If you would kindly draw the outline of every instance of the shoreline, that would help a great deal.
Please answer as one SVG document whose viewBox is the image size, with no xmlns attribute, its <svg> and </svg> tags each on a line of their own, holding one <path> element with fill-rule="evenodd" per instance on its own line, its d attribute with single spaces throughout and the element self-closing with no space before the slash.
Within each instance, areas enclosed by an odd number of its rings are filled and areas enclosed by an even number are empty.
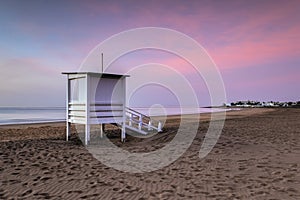
<svg viewBox="0 0 300 200">
<path fill-rule="evenodd" d="M 163 116 L 151 116 L 155 119 L 165 118 L 170 119 L 180 119 L 181 117 L 185 118 L 189 118 L 192 119 L 197 117 L 195 116 L 200 116 L 201 121 L 205 119 L 205 122 L 210 117 L 212 113 L 216 114 L 226 112 L 226 120 L 228 117 L 231 118 L 233 117 L 233 113 L 236 114 L 235 117 L 239 117 L 249 115 L 262 113 L 270 111 L 273 111 L 281 108 L 241 108 L 237 109 L 234 109 L 225 111 L 211 112 L 200 113 L 188 114 L 184 114 L 182 115 L 178 114 Z M 35 127 L 50 126 L 54 126 L 58 125 L 59 126 L 64 125 L 66 124 L 66 120 L 61 120 L 57 121 L 37 122 L 22 123 L 10 124 L 0 124 L 0 129 L 13 128 L 20 128 Z"/>
<path fill-rule="evenodd" d="M 151 116 L 151 117 L 159 119 L 160 118 L 165 118 L 165 117 L 169 119 L 184 117 L 191 118 L 195 118 L 195 116 L 199 116 L 200 114 L 200 119 L 202 119 L 204 117 L 206 120 L 208 115 L 209 117 L 211 114 L 212 113 L 220 113 L 224 112 L 228 113 L 235 112 L 240 112 L 239 116 L 240 115 L 250 114 L 250 112 L 242 112 L 244 111 L 252 109 L 254 109 L 269 110 L 273 108 L 237 108 L 239 109 L 234 109 L 222 111 L 210 112 L 199 113 L 185 114 L 182 115 L 178 114 L 163 116 Z M 64 124 L 66 123 L 66 120 L 57 120 L 59 121 L 54 121 L 38 122 L 18 123 L 0 124 L 0 129 L 7 128 L 18 128 L 35 127 L 48 126 L 52 126 Z"/>
<path fill-rule="evenodd" d="M 24 125 L 29 124 L 27 125 L 36 124 L 40 124 L 55 123 L 66 122 L 66 120 L 62 118 L 57 119 L 40 120 L 24 119 L 11 119 L 11 122 L 2 122 L 0 119 L 0 126 L 17 125 Z M 187 113 L 182 115 L 194 115 L 207 113 L 218 112 L 223 112 L 222 110 L 228 111 L 231 110 L 235 110 L 239 108 L 214 108 L 219 110 L 214 111 L 212 110 L 208 111 L 204 111 L 197 113 L 198 112 L 187 111 Z M 176 116 L 181 115 L 176 113 L 172 114 L 172 112 L 171 110 L 171 114 L 167 115 L 167 117 L 172 116 Z M 47 107 L 47 109 L 35 108 L 34 110 L 49 110 Z M 161 117 L 158 115 L 154 115 L 150 117 Z M 204 107 L 200 107 L 199 109 L 206 108 Z M 42 115 L 47 115 L 47 113 L 45 113 Z M 138 109 L 140 108 L 138 108 L 136 109 L 140 112 Z M 172 107 L 168 107 L 170 108 L 172 109 Z M 31 110 L 33 109 L 28 108 Z M 178 109 L 177 106 L 176 109 Z M 215 109 L 213 108 L 212 108 L 210 109 Z M 25 107 L 24 109 L 26 110 Z M 7 119 L 6 121 L 8 121 Z M 17 120 L 19 121 L 16 121 Z"/>
</svg>

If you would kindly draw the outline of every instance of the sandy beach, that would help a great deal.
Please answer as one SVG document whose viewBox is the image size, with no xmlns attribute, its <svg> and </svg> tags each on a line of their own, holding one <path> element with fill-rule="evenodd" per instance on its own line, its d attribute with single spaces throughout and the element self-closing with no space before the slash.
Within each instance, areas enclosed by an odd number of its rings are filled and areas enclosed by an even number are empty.
<svg viewBox="0 0 300 200">
<path fill-rule="evenodd" d="M 165 168 L 152 172 L 136 174 L 122 172 L 106 166 L 92 156 L 81 143 L 76 136 L 74 126 L 70 141 L 65 142 L 65 123 L 38 124 L 32 125 L 16 125 L 0 126 L 0 199 L 271 199 L 300 199 L 300 109 L 274 108 L 254 108 L 227 112 L 227 118 L 220 139 L 210 154 L 203 159 L 199 159 L 199 151 L 209 124 L 209 114 L 202 114 L 200 126 L 196 137 L 189 149 L 177 160 Z M 122 144 L 119 140 L 119 131 L 108 128 L 107 132 L 113 142 L 124 149 L 134 152 L 144 152 L 151 151 L 164 146 L 174 137 L 180 120 L 176 117 L 170 117 L 166 123 L 164 132 L 147 139 L 137 139 L 129 136 L 126 143 Z M 193 120 L 193 115 L 189 117 Z"/>
</svg>

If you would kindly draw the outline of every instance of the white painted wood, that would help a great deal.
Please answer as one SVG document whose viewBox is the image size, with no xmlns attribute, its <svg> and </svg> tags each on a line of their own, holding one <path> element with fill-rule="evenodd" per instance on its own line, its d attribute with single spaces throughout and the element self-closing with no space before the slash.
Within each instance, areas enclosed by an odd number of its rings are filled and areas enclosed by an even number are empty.
<svg viewBox="0 0 300 200">
<path fill-rule="evenodd" d="M 83 74 L 66 74 L 68 75 L 68 79 L 71 80 L 83 78 L 83 80 L 86 76 Z"/>
<path fill-rule="evenodd" d="M 70 123 L 68 119 L 69 119 L 69 109 L 70 93 L 70 84 L 69 75 L 67 75 L 66 93 L 66 140 L 67 142 L 70 134 Z"/>
<path fill-rule="evenodd" d="M 122 125 L 121 136 L 121 141 L 124 142 L 125 142 L 126 136 L 126 131 L 125 127 L 126 129 L 125 124 L 123 127 Z"/>
<path fill-rule="evenodd" d="M 91 118 L 102 117 L 112 116 L 113 117 L 123 116 L 123 111 L 104 111 L 96 112 L 90 111 L 89 117 Z M 86 115 L 85 111 L 69 111 L 69 116 L 75 116 L 82 117 L 86 117 Z"/>
<path fill-rule="evenodd" d="M 161 122 L 155 120 L 154 122 L 150 117 L 149 117 L 129 108 L 126 108 L 126 115 L 129 122 L 128 123 L 128 127 L 130 122 L 131 124 L 131 126 L 136 129 L 136 132 L 142 131 L 144 127 L 146 129 L 148 129 L 148 131 L 155 130 L 156 130 L 159 132 L 161 132 L 162 124 L 158 124 Z"/>
<path fill-rule="evenodd" d="M 158 132 L 161 132 L 162 130 L 162 125 L 160 121 L 158 123 Z"/>
<path fill-rule="evenodd" d="M 69 111 L 69 116 L 73 116 L 86 117 L 86 112 L 84 111 Z"/>
<path fill-rule="evenodd" d="M 116 123 L 122 126 L 121 140 L 124 141 L 126 136 L 125 130 L 126 120 L 125 104 L 126 102 L 126 76 L 111 74 L 107 74 L 84 72 L 71 72 L 62 74 L 67 74 L 67 96 L 66 105 L 67 131 L 66 136 L 69 137 L 70 125 L 72 123 L 85 125 L 85 138 L 84 142 L 86 146 L 90 139 L 90 125 L 95 124 L 101 124 Z M 100 132 L 103 134 L 104 130 L 101 128 Z"/>
<path fill-rule="evenodd" d="M 94 106 L 92 111 L 101 111 L 105 110 L 103 111 L 108 110 L 114 110 L 118 111 L 119 110 L 123 111 L 123 106 Z"/>
<path fill-rule="evenodd" d="M 85 104 L 86 108 L 86 113 L 85 120 L 86 118 L 85 131 L 85 145 L 87 145 L 90 140 L 90 95 L 89 90 L 90 82 L 90 78 L 88 74 L 86 74 L 85 82 L 85 86 L 87 87 L 84 88 L 86 95 L 85 93 L 86 106 Z"/>
<path fill-rule="evenodd" d="M 129 126 L 132 126 L 132 113 L 129 113 Z"/>
<path fill-rule="evenodd" d="M 103 128 L 104 124 L 100 124 L 100 138 L 103 138 Z"/>
<path fill-rule="evenodd" d="M 142 115 L 140 113 L 139 117 L 139 121 L 138 128 L 140 131 L 142 128 Z"/>
<path fill-rule="evenodd" d="M 106 124 L 115 123 L 122 124 L 123 121 L 123 117 L 112 117 L 108 118 L 104 118 L 100 120 L 96 118 L 91 118 L 90 120 L 90 124 Z"/>
<path fill-rule="evenodd" d="M 148 123 L 148 131 L 152 130 L 151 129 L 152 125 L 151 119 Z"/>
<path fill-rule="evenodd" d="M 122 135 L 121 139 L 123 143 L 124 142 L 126 138 L 126 105 L 125 107 L 126 101 L 126 81 L 125 77 L 122 77 L 121 81 L 122 87 L 123 85 L 122 90 L 122 92 L 117 93 L 122 96 L 117 98 L 124 98 L 122 99 L 123 101 L 123 116 L 122 131 Z"/>
<path fill-rule="evenodd" d="M 72 111 L 83 111 L 84 113 L 85 109 L 85 106 L 79 106 L 81 107 L 77 106 L 79 107 L 73 106 L 69 106 L 69 109 L 67 110 Z"/>
<path fill-rule="evenodd" d="M 69 117 L 68 122 L 70 123 L 74 123 L 77 124 L 75 123 L 81 124 L 85 124 L 86 122 L 85 118 L 71 117 Z"/>
<path fill-rule="evenodd" d="M 69 105 L 76 106 L 85 106 L 85 102 L 83 102 L 72 100 L 74 101 L 69 102 Z"/>
</svg>

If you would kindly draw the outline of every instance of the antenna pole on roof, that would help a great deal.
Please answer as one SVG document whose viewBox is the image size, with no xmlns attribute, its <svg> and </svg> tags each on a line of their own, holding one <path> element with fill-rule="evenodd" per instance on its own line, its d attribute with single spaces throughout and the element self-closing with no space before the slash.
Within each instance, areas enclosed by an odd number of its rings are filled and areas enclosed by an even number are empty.
<svg viewBox="0 0 300 200">
<path fill-rule="evenodd" d="M 103 53 L 101 53 L 101 57 L 102 65 L 102 74 L 103 72 Z"/>
</svg>

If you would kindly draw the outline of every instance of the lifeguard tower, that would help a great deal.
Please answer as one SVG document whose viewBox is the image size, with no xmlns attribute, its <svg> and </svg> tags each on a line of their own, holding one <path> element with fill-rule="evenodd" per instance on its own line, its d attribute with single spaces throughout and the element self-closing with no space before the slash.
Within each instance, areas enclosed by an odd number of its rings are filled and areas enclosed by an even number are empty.
<svg viewBox="0 0 300 200">
<path fill-rule="evenodd" d="M 151 120 L 151 118 L 136 111 L 126 107 L 126 79 L 129 75 L 87 72 L 63 72 L 62 74 L 67 75 L 66 100 L 66 141 L 70 135 L 70 126 L 72 123 L 85 125 L 85 133 L 84 142 L 86 146 L 90 141 L 90 125 L 99 124 L 101 125 L 100 131 L 102 136 L 103 132 L 102 125 L 107 124 L 113 124 L 121 128 L 121 141 L 125 140 L 127 130 L 133 131 L 139 134 L 145 135 L 154 130 L 160 132 L 162 127 L 161 122 Z"/>
</svg>

